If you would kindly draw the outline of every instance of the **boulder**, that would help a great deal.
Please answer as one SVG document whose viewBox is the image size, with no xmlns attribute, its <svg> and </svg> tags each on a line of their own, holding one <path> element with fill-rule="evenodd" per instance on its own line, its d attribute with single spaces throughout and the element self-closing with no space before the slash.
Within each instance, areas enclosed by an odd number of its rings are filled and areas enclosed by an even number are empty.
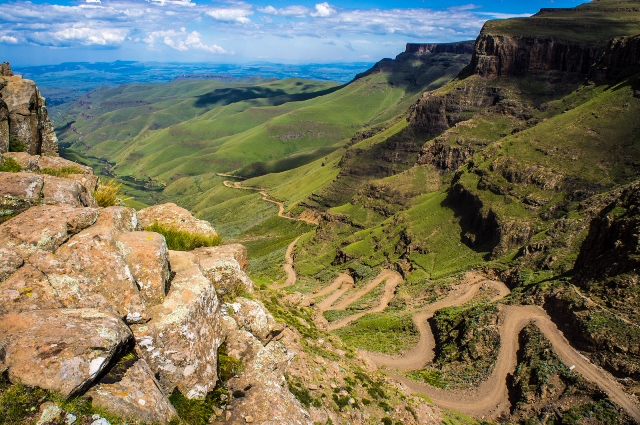
<svg viewBox="0 0 640 425">
<path fill-rule="evenodd" d="M 36 155 L 31 155 L 26 152 L 6 152 L 2 154 L 3 158 L 10 158 L 16 161 L 21 167 L 23 171 L 28 171 L 35 172 L 39 171 L 38 164 L 38 160 L 40 157 Z"/>
<path fill-rule="evenodd" d="M 93 174 L 92 168 L 60 157 L 42 156 L 36 156 L 37 160 L 37 171 L 42 171 L 46 169 L 59 171 L 65 169 L 74 168 L 78 170 L 77 174 Z"/>
<path fill-rule="evenodd" d="M 44 175 L 44 185 L 42 193 L 43 197 L 43 202 L 47 204 L 65 204 L 77 207 L 98 207 L 97 203 L 91 192 L 84 186 L 80 183 L 72 179 L 57 177 L 48 175 Z"/>
<path fill-rule="evenodd" d="M 2 217 L 21 212 L 40 201 L 44 184 L 44 177 L 28 173 L 18 172 L 19 173 L 0 172 L 0 221 L 2 221 Z"/>
<path fill-rule="evenodd" d="M 92 405 L 113 413 L 122 418 L 145 422 L 166 424 L 173 418 L 177 416 L 175 409 L 161 390 L 159 384 L 145 360 L 139 359 L 126 370 L 123 376 L 112 379 L 107 376 L 86 394 L 92 398 Z"/>
<path fill-rule="evenodd" d="M 262 303 L 256 300 L 250 300 L 245 298 L 239 297 L 231 304 L 229 304 L 230 310 L 239 327 L 246 330 L 258 339 L 265 345 L 276 336 L 280 334 L 284 328 L 283 324 L 275 321 L 273 317 L 265 308 Z"/>
<path fill-rule="evenodd" d="M 107 300 L 108 306 L 102 306 L 110 311 L 115 311 L 129 323 L 142 323 L 148 321 L 150 317 L 143 299 L 137 287 L 136 282 L 117 244 L 117 239 L 122 233 L 132 231 L 136 228 L 137 222 L 134 209 L 122 207 L 109 207 L 99 211 L 98 219 L 94 225 L 73 236 L 69 241 L 57 250 L 54 257 L 39 256 L 37 265 L 49 278 L 51 283 L 61 296 L 66 296 L 71 305 L 78 303 L 77 307 L 97 307 L 93 302 Z"/>
<path fill-rule="evenodd" d="M 4 246 L 0 248 L 0 282 L 2 282 L 15 272 L 16 270 L 22 266 L 24 262 L 22 258 L 18 253 L 11 249 Z"/>
<path fill-rule="evenodd" d="M 119 235 L 116 243 L 126 262 L 139 288 L 140 294 L 149 307 L 163 302 L 169 277 L 168 249 L 164 237 L 157 233 L 151 232 L 137 231 Z"/>
<path fill-rule="evenodd" d="M 207 393 L 214 388 L 217 380 L 217 351 L 223 339 L 220 324 L 220 306 L 215 290 L 209 281 L 202 273 L 196 255 L 186 252 L 169 251 L 169 260 L 171 269 L 175 274 L 163 303 L 150 308 L 153 319 L 146 324 L 131 326 L 137 342 L 136 349 L 139 356 L 147 361 L 153 371 L 158 374 L 160 383 L 165 394 L 169 394 L 177 387 L 183 395 L 190 399 L 204 399 Z"/>
<path fill-rule="evenodd" d="M 63 396 L 67 396 L 80 393 L 91 385 L 94 380 L 109 363 L 112 357 L 130 341 L 131 333 L 129 329 L 117 316 L 93 309 L 55 309 L 6 314 L 0 318 L 0 333 L 3 337 L 5 354 L 0 361 L 0 368 L 7 367 L 10 381 L 60 392 Z"/>
<path fill-rule="evenodd" d="M 76 181 L 86 188 L 89 192 L 93 194 L 93 193 L 97 188 L 99 181 L 99 177 L 95 175 L 91 174 L 69 174 L 68 178 Z"/>
<path fill-rule="evenodd" d="M 157 222 L 159 225 L 176 230 L 211 237 L 216 236 L 217 232 L 213 228 L 208 221 L 196 219 L 190 212 L 185 209 L 180 207 L 173 203 L 152 206 L 138 211 L 138 217 L 143 228 L 150 226 Z"/>
<path fill-rule="evenodd" d="M 61 308 L 63 306 L 58 297 L 57 293 L 50 284 L 47 278 L 41 271 L 29 264 L 26 264 L 8 278 L 0 287 L 0 314 L 5 314 L 9 312 L 18 312 L 28 310 L 37 310 Z"/>
<path fill-rule="evenodd" d="M 215 287 L 219 295 L 238 294 L 245 292 L 252 292 L 254 288 L 251 280 L 244 272 L 248 264 L 247 257 L 246 248 L 238 244 L 232 245 L 213 247 L 199 248 L 193 251 L 198 257 L 202 271 Z"/>
<path fill-rule="evenodd" d="M 98 210 L 93 208 L 76 208 L 66 205 L 45 205 L 34 207 L 0 225 L 0 244 L 17 252 L 25 259 L 38 250 L 43 250 L 49 252 L 55 252 L 68 238 L 94 224 L 98 217 Z"/>
</svg>

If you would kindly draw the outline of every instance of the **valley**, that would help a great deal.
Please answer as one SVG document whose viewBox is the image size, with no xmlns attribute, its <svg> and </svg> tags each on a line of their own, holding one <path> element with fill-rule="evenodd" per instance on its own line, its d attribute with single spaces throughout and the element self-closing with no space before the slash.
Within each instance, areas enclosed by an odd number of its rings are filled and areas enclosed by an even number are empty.
<svg viewBox="0 0 640 425">
<path fill-rule="evenodd" d="M 158 400 L 168 400 L 163 424 L 293 423 L 300 424 L 442 424 L 451 425 L 526 424 L 640 424 L 640 7 L 630 0 L 595 0 L 570 9 L 544 9 L 530 17 L 487 21 L 475 42 L 410 44 L 395 59 L 383 59 L 351 80 L 287 78 L 185 78 L 159 84 L 143 82 L 94 88 L 56 106 L 55 127 L 62 158 L 48 168 L 41 146 L 25 144 L 30 152 L 2 152 L 3 179 L 40 179 L 42 199 L 61 199 L 96 216 L 84 224 L 50 213 L 45 224 L 67 235 L 38 240 L 14 226 L 39 208 L 64 208 L 49 201 L 18 200 L 5 183 L 0 239 L 25 258 L 0 280 L 0 314 L 29 315 L 64 292 L 43 293 L 47 281 L 71 291 L 79 285 L 57 277 L 66 260 L 80 264 L 72 272 L 83 283 L 95 278 L 80 251 L 85 245 L 114 240 L 100 257 L 120 267 L 138 247 L 164 238 L 148 235 L 177 217 L 221 245 L 164 252 L 161 295 L 139 301 L 148 289 L 123 271 L 127 294 L 123 299 L 100 287 L 107 302 L 84 293 L 59 302 L 108 308 L 123 316 L 134 341 L 110 352 L 111 365 L 147 359 L 160 383 Z M 163 355 L 171 358 L 171 343 L 186 357 L 199 353 L 211 363 L 192 366 L 155 365 Z M 116 206 L 99 209 L 93 195 L 109 179 L 121 183 Z M 206 323 L 202 331 L 169 341 L 173 320 L 187 330 Z M 29 267 L 46 277 L 32 290 L 19 275 Z M 0 383 L 0 397 L 16 389 L 9 374 Z M 132 305 L 150 317 L 123 315 Z M 194 338 L 204 342 L 185 348 L 179 344 Z"/>
</svg>

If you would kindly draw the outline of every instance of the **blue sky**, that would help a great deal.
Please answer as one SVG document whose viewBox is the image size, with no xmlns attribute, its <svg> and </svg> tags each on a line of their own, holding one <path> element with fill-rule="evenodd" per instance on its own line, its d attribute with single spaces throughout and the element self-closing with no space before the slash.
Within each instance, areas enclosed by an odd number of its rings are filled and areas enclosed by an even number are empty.
<svg viewBox="0 0 640 425">
<path fill-rule="evenodd" d="M 343 0 L 324 1 L 268 0 L 245 1 L 177 0 L 0 0 L 0 61 L 8 60 L 16 65 L 50 64 L 73 61 L 152 60 L 182 62 L 204 61 L 234 63 L 261 61 L 288 63 L 332 62 L 373 62 L 385 57 L 393 57 L 402 51 L 406 42 L 447 42 L 474 39 L 486 20 L 530 15 L 543 7 L 573 7 L 585 2 L 580 0 L 439 0 L 377 0 L 365 1 Z"/>
</svg>

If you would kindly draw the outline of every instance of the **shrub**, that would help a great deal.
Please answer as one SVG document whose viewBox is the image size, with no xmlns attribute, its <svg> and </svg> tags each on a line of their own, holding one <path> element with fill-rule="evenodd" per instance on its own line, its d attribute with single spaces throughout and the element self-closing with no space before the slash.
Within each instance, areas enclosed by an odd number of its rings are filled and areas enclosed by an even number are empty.
<svg viewBox="0 0 640 425">
<path fill-rule="evenodd" d="M 26 149 L 25 145 L 19 141 L 21 140 L 15 136 L 11 135 L 9 135 L 9 146 L 8 148 L 9 152 L 24 152 Z"/>
<path fill-rule="evenodd" d="M 77 167 L 73 166 L 66 166 L 59 168 L 42 168 L 40 171 L 41 174 L 45 174 L 54 176 L 59 177 L 67 177 L 72 174 L 81 174 L 84 172 Z"/>
<path fill-rule="evenodd" d="M 23 169 L 22 168 L 19 163 L 12 158 L 4 158 L 4 160 L 0 165 L 0 171 L 3 172 L 19 172 Z"/>
<path fill-rule="evenodd" d="M 145 230 L 161 234 L 165 237 L 167 245 L 170 250 L 183 251 L 190 251 L 196 248 L 203 247 L 217 246 L 223 243 L 219 235 L 207 236 L 174 229 L 169 227 L 164 226 L 154 222 L 155 223 L 145 228 Z"/>
<path fill-rule="evenodd" d="M 131 198 L 125 198 L 123 194 L 119 191 L 122 187 L 123 183 L 118 183 L 115 179 L 107 180 L 100 179 L 98 183 L 97 187 L 93 193 L 93 195 L 100 207 L 105 207 L 121 205 L 125 200 Z"/>
</svg>

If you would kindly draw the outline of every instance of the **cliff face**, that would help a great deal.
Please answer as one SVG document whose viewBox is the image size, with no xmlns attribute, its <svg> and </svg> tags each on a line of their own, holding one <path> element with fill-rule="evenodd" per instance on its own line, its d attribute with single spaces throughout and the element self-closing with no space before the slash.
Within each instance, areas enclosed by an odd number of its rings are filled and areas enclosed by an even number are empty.
<svg viewBox="0 0 640 425">
<path fill-rule="evenodd" d="M 598 81 L 608 78 L 616 78 L 622 73 L 629 74 L 640 71 L 640 35 L 628 37 L 618 37 L 611 40 L 598 62 L 590 71 L 590 77 Z"/>
<path fill-rule="evenodd" d="M 407 43 L 405 53 L 418 54 L 423 54 L 427 53 L 436 54 L 440 53 L 463 54 L 472 54 L 474 50 L 474 41 L 467 41 L 469 42 L 447 43 L 438 44 L 434 43 Z"/>
<path fill-rule="evenodd" d="M 58 141 L 53 129 L 53 125 L 49 119 L 45 100 L 41 95 L 34 82 L 13 74 L 8 63 L 3 63 L 0 69 L 0 154 L 12 150 L 21 150 L 33 155 L 58 156 Z"/>
<path fill-rule="evenodd" d="M 601 47 L 566 41 L 559 41 L 549 37 L 521 36 L 509 36 L 481 33 L 476 42 L 473 53 L 471 67 L 474 73 L 486 78 L 491 78 L 526 75 L 529 71 L 557 71 L 587 74 L 591 66 L 603 52 Z"/>
</svg>

